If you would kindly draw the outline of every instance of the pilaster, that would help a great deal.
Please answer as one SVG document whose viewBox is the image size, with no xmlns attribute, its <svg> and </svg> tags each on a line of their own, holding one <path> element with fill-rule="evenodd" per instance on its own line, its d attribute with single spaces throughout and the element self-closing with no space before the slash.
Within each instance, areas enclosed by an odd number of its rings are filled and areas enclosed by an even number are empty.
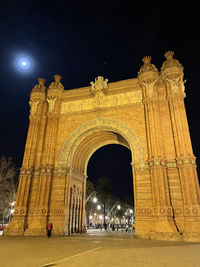
<svg viewBox="0 0 200 267">
<path fill-rule="evenodd" d="M 178 208 L 181 211 L 177 214 L 175 211 L 175 218 L 179 219 L 178 214 L 182 215 L 183 234 L 183 238 L 187 239 L 189 235 L 200 238 L 200 215 L 199 210 L 200 196 L 199 185 L 197 176 L 195 158 L 193 154 L 188 124 L 185 109 L 184 102 L 185 94 L 185 90 L 183 78 L 183 68 L 179 61 L 173 58 L 174 53 L 170 51 L 165 54 L 166 60 L 163 64 L 161 71 L 161 76 L 166 85 L 166 89 L 172 127 L 176 157 L 176 164 L 178 171 L 180 181 L 181 189 L 183 200 L 183 207 Z"/>
<path fill-rule="evenodd" d="M 29 126 L 26 144 L 25 149 L 23 162 L 21 170 L 16 202 L 15 211 L 13 218 L 11 222 L 4 232 L 4 235 L 10 235 L 8 234 L 16 235 L 20 235 L 24 234 L 24 231 L 27 227 L 28 205 L 31 183 L 32 183 L 33 171 L 35 160 L 38 138 L 38 136 L 41 129 L 41 118 L 44 112 L 44 105 L 46 89 L 44 85 L 45 79 L 39 77 L 38 82 L 39 82 L 32 90 L 30 97 L 30 103 L 29 101 L 30 107 Z"/>
<path fill-rule="evenodd" d="M 143 99 L 145 114 L 146 132 L 147 136 L 148 156 L 149 157 L 148 161 L 149 171 L 151 179 L 152 193 L 152 204 L 151 213 L 153 217 L 154 221 L 153 221 L 151 237 L 153 239 L 179 239 L 180 235 L 173 219 L 172 208 L 170 201 L 168 181 L 166 166 L 165 152 L 163 145 L 164 140 L 162 135 L 159 102 L 160 101 L 158 92 L 159 88 L 159 77 L 158 72 L 155 66 L 150 63 L 151 59 L 150 57 L 143 58 L 144 66 L 140 70 L 138 77 L 139 78 L 139 82 L 143 89 Z"/>
</svg>

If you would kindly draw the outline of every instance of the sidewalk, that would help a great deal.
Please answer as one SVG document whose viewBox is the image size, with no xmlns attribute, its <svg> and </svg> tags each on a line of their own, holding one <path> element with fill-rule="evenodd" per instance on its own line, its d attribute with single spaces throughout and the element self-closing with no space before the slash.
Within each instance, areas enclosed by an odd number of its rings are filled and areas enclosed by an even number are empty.
<svg viewBox="0 0 200 267">
<path fill-rule="evenodd" d="M 134 239 L 131 235 L 116 231 L 112 232 L 108 232 L 100 231 L 92 231 L 89 233 L 63 237 L 53 237 L 49 238 L 45 237 L 9 236 L 0 236 L 0 266 L 5 267 L 48 267 L 52 266 L 59 267 L 131 267 L 200 267 L 200 243 L 184 242 L 176 242 Z"/>
</svg>

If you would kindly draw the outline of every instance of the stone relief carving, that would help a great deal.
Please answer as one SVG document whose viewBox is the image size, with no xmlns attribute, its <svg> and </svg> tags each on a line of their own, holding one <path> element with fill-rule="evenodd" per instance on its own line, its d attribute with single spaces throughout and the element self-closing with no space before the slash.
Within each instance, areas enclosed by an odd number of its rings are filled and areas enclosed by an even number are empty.
<svg viewBox="0 0 200 267">
<path fill-rule="evenodd" d="M 62 77 L 61 75 L 54 75 L 54 77 L 55 81 L 50 84 L 49 88 L 50 90 L 53 89 L 57 89 L 64 90 L 64 87 L 60 81 L 61 81 Z"/>
<path fill-rule="evenodd" d="M 154 86 L 157 80 L 145 80 L 141 82 L 143 84 L 146 89 L 146 97 L 152 98 L 153 96 L 154 98 Z"/>
<path fill-rule="evenodd" d="M 95 82 L 92 82 L 91 80 L 90 85 L 91 83 L 90 91 L 92 95 L 93 95 L 98 92 L 101 91 L 104 93 L 105 93 L 108 87 L 108 79 L 105 79 L 105 81 L 103 76 L 97 76 L 99 77 L 95 78 Z"/>
<path fill-rule="evenodd" d="M 77 112 L 81 111 L 81 112 L 94 109 L 94 108 L 101 107 L 107 108 L 108 107 L 114 107 L 118 106 L 134 104 L 138 103 L 142 103 L 142 91 L 140 90 L 139 90 L 131 92 L 118 94 L 116 95 L 104 95 L 104 93 L 102 92 L 97 93 L 94 98 L 88 99 L 79 100 L 68 102 L 63 102 L 61 108 L 61 113 L 70 113 Z"/>
<path fill-rule="evenodd" d="M 44 84 L 45 84 L 46 80 L 43 78 L 38 78 L 38 84 L 36 84 L 32 90 L 32 92 L 45 92 L 46 90 L 46 88 Z"/>
<path fill-rule="evenodd" d="M 48 110 L 51 114 L 53 112 L 55 104 L 56 98 L 55 96 L 51 96 L 47 98 L 48 106 Z"/>
<path fill-rule="evenodd" d="M 34 116 L 36 114 L 39 102 L 41 101 L 39 100 L 34 100 L 36 101 L 32 100 L 29 102 L 30 108 L 30 112 L 31 116 Z"/>
<path fill-rule="evenodd" d="M 166 79 L 169 83 L 170 84 L 172 93 L 176 93 L 175 94 L 179 93 L 179 88 L 181 88 L 181 90 L 184 94 L 185 92 L 185 88 L 184 84 L 186 83 L 186 80 L 182 81 L 182 77 L 180 76 L 176 77 L 168 78 L 166 76 Z"/>
</svg>

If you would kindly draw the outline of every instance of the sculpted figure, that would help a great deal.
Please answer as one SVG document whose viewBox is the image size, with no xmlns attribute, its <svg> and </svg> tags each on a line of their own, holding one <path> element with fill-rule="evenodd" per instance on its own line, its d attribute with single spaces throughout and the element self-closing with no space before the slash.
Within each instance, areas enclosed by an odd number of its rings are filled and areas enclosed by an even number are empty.
<svg viewBox="0 0 200 267">
<path fill-rule="evenodd" d="M 174 76 L 172 79 L 166 78 L 166 80 L 170 83 L 171 87 L 171 91 L 174 93 L 179 93 L 179 85 L 181 81 L 181 77 L 179 76 L 175 78 Z"/>
<path fill-rule="evenodd" d="M 33 116 L 34 116 L 37 110 L 38 104 L 39 104 L 39 100 L 35 101 L 30 101 L 29 104 L 31 108 L 30 110 L 30 114 Z"/>
<path fill-rule="evenodd" d="M 48 97 L 47 100 L 49 107 L 49 109 L 48 109 L 50 113 L 53 112 L 55 104 L 56 97 Z"/>
<path fill-rule="evenodd" d="M 59 89 L 63 90 L 64 88 L 64 87 L 60 81 L 61 81 L 62 77 L 61 75 L 54 75 L 54 77 L 55 81 L 50 84 L 49 89 Z"/>
<path fill-rule="evenodd" d="M 154 96 L 154 92 L 153 89 L 156 82 L 156 80 L 151 81 L 147 81 L 146 80 L 142 81 L 142 83 L 146 89 L 146 96 L 149 97 L 153 97 Z"/>
<path fill-rule="evenodd" d="M 35 92 L 45 92 L 46 88 L 44 84 L 45 84 L 46 80 L 43 78 L 38 78 L 38 84 L 35 85 L 32 91 Z"/>
</svg>

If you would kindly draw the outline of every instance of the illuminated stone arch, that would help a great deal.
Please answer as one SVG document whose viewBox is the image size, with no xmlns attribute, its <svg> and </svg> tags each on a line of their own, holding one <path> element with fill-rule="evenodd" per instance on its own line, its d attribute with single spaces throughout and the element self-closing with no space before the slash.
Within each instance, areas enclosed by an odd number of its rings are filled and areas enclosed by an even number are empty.
<svg viewBox="0 0 200 267">
<path fill-rule="evenodd" d="M 144 165 L 144 147 L 141 140 L 137 135 L 133 129 L 120 120 L 102 117 L 98 117 L 82 124 L 71 133 L 63 145 L 59 157 L 59 166 L 65 168 L 71 168 L 86 175 L 87 164 L 92 154 L 99 148 L 105 145 L 112 144 L 120 144 L 130 149 L 132 154 L 132 160 L 133 164 L 137 164 Z"/>
</svg>

